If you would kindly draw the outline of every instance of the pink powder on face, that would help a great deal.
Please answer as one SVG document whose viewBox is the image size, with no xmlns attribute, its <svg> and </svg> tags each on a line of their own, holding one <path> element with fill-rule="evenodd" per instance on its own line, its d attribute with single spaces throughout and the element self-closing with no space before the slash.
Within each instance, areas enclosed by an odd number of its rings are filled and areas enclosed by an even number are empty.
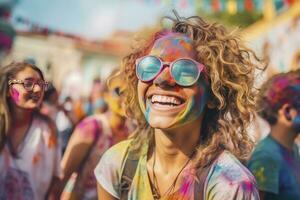
<svg viewBox="0 0 300 200">
<path fill-rule="evenodd" d="M 15 102 L 13 103 L 18 103 L 19 101 L 19 95 L 20 95 L 18 91 L 16 89 L 12 88 L 11 91 L 11 95 L 10 93 L 12 100 Z"/>
</svg>

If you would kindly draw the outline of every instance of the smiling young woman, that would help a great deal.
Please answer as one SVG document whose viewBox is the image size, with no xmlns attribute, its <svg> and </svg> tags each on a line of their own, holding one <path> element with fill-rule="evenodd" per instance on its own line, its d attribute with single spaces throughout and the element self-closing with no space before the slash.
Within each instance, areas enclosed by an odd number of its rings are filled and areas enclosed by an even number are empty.
<svg viewBox="0 0 300 200">
<path fill-rule="evenodd" d="M 38 110 L 43 98 L 44 92 L 47 86 L 47 82 L 45 81 L 41 70 L 35 66 L 24 62 L 20 62 L 0 67 L 0 159 L 0 199 L 35 199 L 56 198 L 56 192 L 54 186 L 60 174 L 59 162 L 61 157 L 56 135 L 56 129 L 54 124 L 46 117 L 40 114 Z"/>
<path fill-rule="evenodd" d="M 123 59 L 122 70 L 126 78 L 126 95 L 127 114 L 138 122 L 138 127 L 129 140 L 117 144 L 104 154 L 95 170 L 95 174 L 98 181 L 99 199 L 141 199 L 145 200 L 160 199 L 227 199 L 259 199 L 253 175 L 238 161 L 246 158 L 252 147 L 252 143 L 245 131 L 254 111 L 254 93 L 252 89 L 254 78 L 254 72 L 260 62 L 253 51 L 244 46 L 235 34 L 227 32 L 223 26 L 207 23 L 199 17 L 182 18 L 177 16 L 171 30 L 162 30 L 153 34 L 145 43 L 140 42 L 134 51 Z"/>
</svg>

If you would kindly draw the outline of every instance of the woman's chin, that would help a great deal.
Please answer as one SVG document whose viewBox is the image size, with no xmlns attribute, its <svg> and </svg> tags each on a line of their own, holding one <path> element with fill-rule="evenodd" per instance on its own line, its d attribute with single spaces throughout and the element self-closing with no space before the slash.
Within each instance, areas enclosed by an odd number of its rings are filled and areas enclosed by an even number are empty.
<svg viewBox="0 0 300 200">
<path fill-rule="evenodd" d="M 172 119 L 165 117 L 161 116 L 157 116 L 156 118 L 155 116 L 155 119 L 148 120 L 149 125 L 153 128 L 160 129 L 169 129 L 173 127 L 174 125 L 174 121 L 173 117 Z"/>
</svg>

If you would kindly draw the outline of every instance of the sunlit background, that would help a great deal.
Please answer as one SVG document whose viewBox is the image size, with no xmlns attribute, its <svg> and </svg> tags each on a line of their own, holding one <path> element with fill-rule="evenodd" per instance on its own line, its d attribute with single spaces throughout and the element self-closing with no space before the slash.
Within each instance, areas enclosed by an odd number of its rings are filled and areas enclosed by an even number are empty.
<svg viewBox="0 0 300 200">
<path fill-rule="evenodd" d="M 299 68 L 300 52 L 300 0 L 172 0 L 50 0 L 0 0 L 0 24 L 1 64 L 7 63 L 13 60 L 26 60 L 34 63 L 44 71 L 48 80 L 52 81 L 59 90 L 62 96 L 70 96 L 75 99 L 89 94 L 93 79 L 98 77 L 104 80 L 112 70 L 117 67 L 120 60 L 130 49 L 132 39 L 136 31 L 144 31 L 158 25 L 162 16 L 172 16 L 172 9 L 176 9 L 181 16 L 200 15 L 210 20 L 224 23 L 230 30 L 240 26 L 242 36 L 246 39 L 248 45 L 254 48 L 260 56 L 264 56 L 270 60 L 270 66 L 266 72 L 266 76 L 291 69 Z"/>
</svg>

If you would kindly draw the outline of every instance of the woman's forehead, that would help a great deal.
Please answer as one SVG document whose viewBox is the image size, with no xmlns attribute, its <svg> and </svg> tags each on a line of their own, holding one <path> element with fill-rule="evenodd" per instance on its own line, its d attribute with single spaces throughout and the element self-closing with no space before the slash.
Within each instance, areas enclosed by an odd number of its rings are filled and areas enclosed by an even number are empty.
<svg viewBox="0 0 300 200">
<path fill-rule="evenodd" d="M 196 55 L 195 54 L 193 47 L 192 40 L 186 36 L 181 34 L 169 34 L 155 41 L 155 42 L 151 50 L 150 55 L 155 55 L 165 60 L 163 61 L 171 61 L 178 58 L 184 57 L 188 57 L 192 58 Z"/>
<path fill-rule="evenodd" d="M 41 79 L 41 77 L 39 73 L 35 70 L 29 67 L 26 67 L 26 68 L 20 71 L 16 74 L 15 73 L 15 78 L 24 80 L 27 79 Z"/>
</svg>

